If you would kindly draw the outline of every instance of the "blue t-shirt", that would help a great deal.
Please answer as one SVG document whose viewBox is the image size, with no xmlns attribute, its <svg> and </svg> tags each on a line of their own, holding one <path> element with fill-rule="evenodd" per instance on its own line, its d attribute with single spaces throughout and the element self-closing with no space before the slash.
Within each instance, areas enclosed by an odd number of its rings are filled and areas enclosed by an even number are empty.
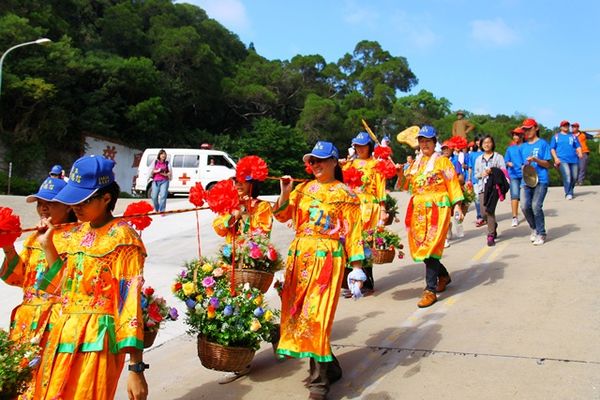
<svg viewBox="0 0 600 400">
<path fill-rule="evenodd" d="M 519 146 L 520 153 L 524 163 L 526 163 L 528 157 L 535 157 L 541 160 L 551 160 L 550 147 L 547 141 L 539 137 L 534 143 L 524 143 Z M 549 184 L 549 176 L 548 169 L 540 166 L 535 162 L 530 163 L 536 169 L 538 176 L 538 182 L 540 183 Z M 521 186 L 525 186 L 525 182 L 523 181 Z"/>
<path fill-rule="evenodd" d="M 469 169 L 471 169 L 470 178 L 471 182 L 475 185 L 478 181 L 477 177 L 475 175 L 475 164 L 476 160 L 479 156 L 483 154 L 483 151 L 473 151 L 469 153 L 468 154 L 468 159 L 467 164 Z"/>
<path fill-rule="evenodd" d="M 515 145 L 510 145 L 507 149 L 504 157 L 505 163 L 512 162 L 514 166 L 510 167 L 506 166 L 510 179 L 518 179 L 522 178 L 522 171 L 523 159 L 519 150 L 519 146 Z"/>
<path fill-rule="evenodd" d="M 578 159 L 576 149 L 581 147 L 578 139 L 571 133 L 564 134 L 562 133 L 557 133 L 551 138 L 550 148 L 555 150 L 558 158 L 561 162 L 568 163 L 578 163 Z"/>
</svg>

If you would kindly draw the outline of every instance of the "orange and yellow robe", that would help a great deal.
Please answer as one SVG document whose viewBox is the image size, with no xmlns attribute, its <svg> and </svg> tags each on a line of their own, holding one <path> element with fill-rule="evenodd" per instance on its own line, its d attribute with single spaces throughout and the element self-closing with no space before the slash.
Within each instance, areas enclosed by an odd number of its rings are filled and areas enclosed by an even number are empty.
<svg viewBox="0 0 600 400">
<path fill-rule="evenodd" d="M 57 274 L 62 266 L 60 259 L 52 266 L 48 266 L 44 251 L 38 241 L 38 233 L 34 233 L 24 241 L 23 249 L 19 255 L 5 261 L 2 269 L 4 273 L 0 278 L 10 285 L 23 288 L 23 302 L 14 308 L 11 314 L 10 330 L 9 335 L 10 339 L 16 342 L 33 341 L 38 342 L 41 348 L 45 346 L 49 332 L 56 320 L 60 309 L 60 298 L 57 294 L 58 287 L 47 287 L 44 283 L 44 278 L 49 274 Z M 65 229 L 57 228 L 53 241 L 59 254 L 65 251 L 67 244 L 60 235 Z M 34 369 L 32 379 L 32 383 L 28 388 L 19 398 L 23 400 L 34 398 L 35 376 L 38 369 Z M 39 289 L 43 284 L 46 290 Z"/>
<path fill-rule="evenodd" d="M 285 222 L 291 219 L 296 235 L 289 248 L 285 274 L 285 280 L 281 298 L 281 336 L 277 351 L 278 355 L 296 357 L 311 357 L 317 361 L 325 362 L 333 360 L 330 345 L 330 334 L 339 297 L 345 263 L 364 259 L 361 231 L 359 198 L 344 184 L 337 181 L 325 184 L 321 184 L 314 180 L 299 185 L 293 190 L 288 201 L 280 206 L 274 214 L 278 221 Z"/>
<path fill-rule="evenodd" d="M 141 306 L 141 290 L 143 283 L 143 265 L 146 254 L 145 248 L 138 235 L 128 224 L 121 220 L 114 220 L 99 228 L 93 228 L 87 222 L 61 234 L 69 244 L 61 276 L 49 276 L 45 283 L 49 284 L 55 280 L 62 282 L 61 298 L 62 304 L 61 313 L 50 333 L 36 380 L 36 395 L 40 399 L 77 399 L 108 400 L 114 398 L 119 377 L 125 361 L 125 351 L 132 348 L 143 350 L 143 322 Z"/>
<path fill-rule="evenodd" d="M 450 221 L 453 205 L 463 200 L 463 195 L 455 168 L 449 159 L 434 153 L 431 157 L 419 156 L 405 174 L 409 182 L 409 189 L 411 194 L 405 220 L 410 251 L 412 258 L 416 261 L 421 261 L 430 257 L 441 259 L 444 248 L 444 244 Z"/>
<path fill-rule="evenodd" d="M 362 220 L 362 225 L 364 230 L 374 229 L 378 223 L 380 218 L 381 204 L 386 200 L 386 182 L 385 178 L 376 168 L 378 160 L 372 158 L 367 159 L 354 159 L 344 164 L 343 170 L 353 167 L 362 172 L 362 185 L 352 188 L 360 200 Z"/>
<path fill-rule="evenodd" d="M 247 216 L 242 217 L 236 233 L 237 236 L 259 232 L 263 234 L 270 235 L 273 221 L 273 213 L 271 205 L 268 202 L 255 199 L 251 199 L 247 205 L 242 205 L 247 208 Z M 231 224 L 232 215 L 228 213 L 218 216 L 213 222 L 213 228 L 218 235 L 226 238 L 226 243 L 231 243 L 233 235 Z"/>
</svg>

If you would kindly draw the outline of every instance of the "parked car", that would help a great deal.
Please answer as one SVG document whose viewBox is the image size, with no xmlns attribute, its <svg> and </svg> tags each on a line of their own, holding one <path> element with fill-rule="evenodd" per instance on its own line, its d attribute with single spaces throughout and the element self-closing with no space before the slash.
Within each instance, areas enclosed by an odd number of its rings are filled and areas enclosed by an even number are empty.
<svg viewBox="0 0 600 400">
<path fill-rule="evenodd" d="M 228 154 L 222 151 L 202 149 L 174 148 L 165 148 L 172 173 L 172 178 L 169 185 L 169 194 L 189 194 L 190 188 L 200 181 L 205 189 L 209 189 L 217 182 L 235 176 L 236 164 Z M 137 176 L 132 191 L 135 194 L 151 198 L 152 170 L 160 148 L 151 148 L 144 151 L 139 163 Z"/>
</svg>

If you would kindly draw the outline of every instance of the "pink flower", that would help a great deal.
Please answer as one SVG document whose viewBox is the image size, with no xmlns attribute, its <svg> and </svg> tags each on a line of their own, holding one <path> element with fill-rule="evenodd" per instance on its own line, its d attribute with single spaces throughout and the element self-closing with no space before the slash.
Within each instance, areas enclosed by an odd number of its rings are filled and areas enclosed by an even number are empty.
<svg viewBox="0 0 600 400">
<path fill-rule="evenodd" d="M 212 276 L 208 276 L 203 279 L 202 282 L 203 287 L 207 288 L 209 287 L 213 287 L 215 284 L 216 283 L 213 277 Z"/>
<path fill-rule="evenodd" d="M 224 270 L 222 268 L 218 267 L 219 268 L 215 268 L 212 273 L 214 277 L 220 277 L 224 274 Z"/>
<path fill-rule="evenodd" d="M 263 254 L 259 247 L 253 247 L 250 251 L 250 257 L 254 259 L 258 259 L 263 257 Z"/>
</svg>

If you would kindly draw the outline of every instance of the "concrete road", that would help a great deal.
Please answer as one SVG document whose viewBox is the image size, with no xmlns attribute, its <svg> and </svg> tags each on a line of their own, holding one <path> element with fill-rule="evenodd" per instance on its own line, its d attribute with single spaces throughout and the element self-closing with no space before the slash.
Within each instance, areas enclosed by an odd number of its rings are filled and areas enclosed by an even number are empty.
<svg viewBox="0 0 600 400">
<path fill-rule="evenodd" d="M 408 258 L 375 268 L 376 293 L 358 301 L 341 299 L 332 336 L 333 349 L 344 370 L 344 378 L 334 385 L 330 394 L 333 399 L 600 399 L 600 302 L 595 284 L 600 276 L 600 260 L 597 254 L 600 208 L 598 187 L 578 187 L 575 200 L 565 201 L 561 188 L 550 188 L 545 204 L 548 242 L 540 247 L 533 247 L 528 239 L 530 231 L 525 221 L 515 228 L 510 228 L 510 205 L 507 200 L 498 206 L 499 236 L 496 247 L 486 247 L 485 228 L 475 228 L 473 205 L 465 221 L 465 238 L 454 240 L 445 252 L 443 262 L 451 273 L 452 282 L 436 304 L 426 309 L 417 309 L 416 303 L 424 286 L 424 267 Z M 257 352 L 249 375 L 227 385 L 216 383 L 223 373 L 204 369 L 197 358 L 195 339 L 187 336 L 182 321 L 167 324 L 160 332 L 155 346 L 145 352 L 145 361 L 152 365 L 146 376 L 150 386 L 150 399 L 263 399 L 268 398 L 305 399 L 309 393 L 303 385 L 309 367 L 306 360 L 275 360 L 270 345 Z M 169 285 L 183 262 L 197 255 L 194 213 L 155 218 L 153 224 L 142 234 L 149 253 L 145 271 L 146 281 L 183 311 L 184 307 L 171 298 Z M 209 225 L 213 217 L 209 212 L 201 212 L 202 250 L 207 255 L 214 254 L 220 242 Z M 19 291 L 2 286 L 0 293 L 4 300 L 0 306 L 1 326 L 8 325 L 9 310 L 19 301 Z M 286 226 L 276 223 L 272 237 L 277 247 L 283 252 L 293 236 Z M 116 398 L 126 400 L 124 372 Z M 188 207 L 184 200 L 169 201 L 169 208 Z M 403 193 L 395 193 L 403 210 L 409 197 Z M 390 227 L 405 237 L 404 225 L 398 222 Z M 277 299 L 272 289 L 268 294 L 271 305 L 278 306 Z M 5 197 L 0 197 L 0 204 L 8 206 Z"/>
</svg>

